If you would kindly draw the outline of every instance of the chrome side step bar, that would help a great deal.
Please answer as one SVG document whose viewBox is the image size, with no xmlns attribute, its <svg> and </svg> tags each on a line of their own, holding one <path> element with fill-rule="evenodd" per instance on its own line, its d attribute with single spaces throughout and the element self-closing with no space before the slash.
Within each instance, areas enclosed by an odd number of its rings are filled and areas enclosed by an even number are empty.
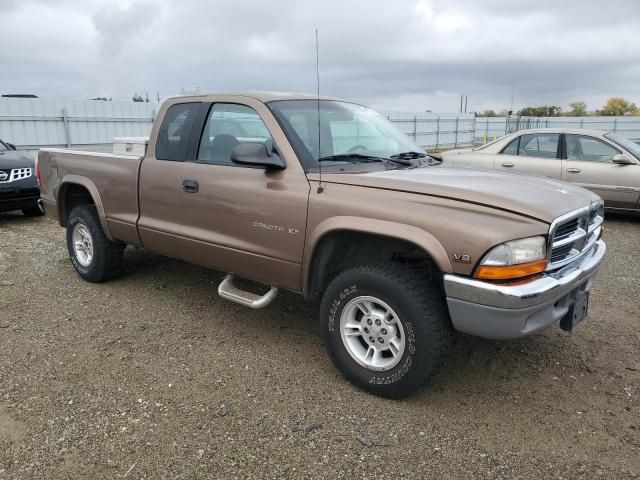
<svg viewBox="0 0 640 480">
<path fill-rule="evenodd" d="M 218 293 L 220 297 L 253 309 L 258 309 L 266 307 L 274 300 L 277 295 L 278 291 L 277 287 L 271 286 L 269 291 L 261 296 L 238 288 L 233 284 L 234 277 L 231 273 L 227 275 L 218 287 Z"/>
</svg>

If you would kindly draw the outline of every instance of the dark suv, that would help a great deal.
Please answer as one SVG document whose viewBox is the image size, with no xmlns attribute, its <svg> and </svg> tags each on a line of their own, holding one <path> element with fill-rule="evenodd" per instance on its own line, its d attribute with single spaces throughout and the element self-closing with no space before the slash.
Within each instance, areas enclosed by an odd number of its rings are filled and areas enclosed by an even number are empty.
<svg viewBox="0 0 640 480">
<path fill-rule="evenodd" d="M 17 151 L 12 144 L 0 140 L 0 212 L 20 210 L 27 216 L 39 216 L 43 214 L 38 204 L 40 192 L 35 173 L 35 160 L 31 156 Z"/>
</svg>

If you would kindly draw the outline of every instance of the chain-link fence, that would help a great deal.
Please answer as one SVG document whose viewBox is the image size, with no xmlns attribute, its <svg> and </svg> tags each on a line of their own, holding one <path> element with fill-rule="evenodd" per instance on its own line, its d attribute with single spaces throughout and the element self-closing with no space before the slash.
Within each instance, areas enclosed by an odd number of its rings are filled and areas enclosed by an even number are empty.
<svg viewBox="0 0 640 480">
<path fill-rule="evenodd" d="M 97 151 L 111 151 L 114 136 L 149 136 L 158 105 L 144 102 L 90 101 L 78 100 L 42 99 L 0 98 L 0 139 L 13 143 L 20 150 L 34 152 L 43 147 L 69 147 Z"/>
<path fill-rule="evenodd" d="M 42 147 L 70 147 L 96 151 L 111 151 L 114 136 L 148 136 L 159 105 L 150 103 L 88 101 L 49 99 L 24 99 L 0 98 L 0 138 L 16 145 L 18 149 L 35 152 Z M 472 114 L 386 111 L 381 114 L 425 149 L 444 149 L 470 146 L 484 143 L 511 132 L 528 128 L 557 128 L 568 127 L 611 131 L 636 141 L 640 140 L 640 117 L 476 117 Z"/>
<path fill-rule="evenodd" d="M 398 128 L 414 140 L 418 145 L 428 149 L 453 148 L 473 145 L 475 140 L 475 118 L 473 114 L 436 114 L 428 112 L 392 112 L 383 112 L 384 116 Z"/>
<path fill-rule="evenodd" d="M 640 116 L 625 116 L 611 117 L 603 116 L 581 117 L 526 117 L 510 116 L 508 117 L 479 117 L 475 119 L 475 143 L 484 143 L 506 134 L 525 129 L 538 128 L 567 128 L 590 129 L 609 131 L 635 141 L 640 141 Z"/>
<path fill-rule="evenodd" d="M 515 131 L 532 128 L 571 128 L 605 130 L 636 141 L 640 141 L 640 116 L 610 117 L 520 117 L 515 116 L 503 117 L 475 117 L 471 114 L 436 114 L 420 112 L 384 112 L 385 116 L 401 130 L 408 135 L 424 148 L 429 149 L 444 149 L 483 144 Z"/>
</svg>

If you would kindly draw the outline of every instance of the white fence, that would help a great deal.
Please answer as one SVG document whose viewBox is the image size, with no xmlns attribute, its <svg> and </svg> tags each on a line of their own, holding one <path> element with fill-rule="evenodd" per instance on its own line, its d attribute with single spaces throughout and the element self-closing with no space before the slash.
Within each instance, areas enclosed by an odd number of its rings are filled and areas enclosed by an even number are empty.
<svg viewBox="0 0 640 480">
<path fill-rule="evenodd" d="M 417 143 L 425 148 L 453 148 L 461 146 L 470 146 L 474 144 L 476 127 L 474 114 L 438 114 L 427 112 L 395 112 L 383 112 L 382 114 Z"/>
<path fill-rule="evenodd" d="M 629 116 L 609 117 L 605 116 L 577 117 L 523 117 L 512 116 L 508 117 L 479 117 L 475 119 L 476 137 L 476 142 L 488 140 L 519 130 L 531 128 L 574 128 L 603 130 L 613 132 L 619 135 L 636 141 L 640 140 L 640 116 Z"/>
<path fill-rule="evenodd" d="M 14 144 L 20 150 L 35 151 L 42 147 L 80 147 L 98 151 L 111 149 L 113 138 L 117 136 L 148 136 L 158 107 L 158 104 L 139 102 L 123 102 L 41 99 L 0 98 L 0 139 Z"/>
<path fill-rule="evenodd" d="M 48 99 L 34 99 L 0 98 L 0 139 L 13 143 L 21 150 L 36 151 L 42 147 L 65 147 L 80 148 L 97 151 L 110 151 L 113 138 L 117 136 L 148 136 L 159 105 L 154 103 L 132 102 L 118 102 Z M 427 112 L 407 112 L 390 111 L 381 113 L 424 148 L 452 148 L 482 143 L 516 130 L 541 127 L 570 127 L 609 130 L 634 140 L 640 140 L 640 117 L 476 117 L 472 114 L 438 114 Z"/>
</svg>

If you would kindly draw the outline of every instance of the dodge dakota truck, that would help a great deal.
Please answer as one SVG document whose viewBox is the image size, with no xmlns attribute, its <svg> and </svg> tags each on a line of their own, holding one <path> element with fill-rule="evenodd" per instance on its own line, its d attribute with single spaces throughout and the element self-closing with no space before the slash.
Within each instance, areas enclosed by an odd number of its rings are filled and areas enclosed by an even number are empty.
<svg viewBox="0 0 640 480">
<path fill-rule="evenodd" d="M 226 273 L 218 288 L 219 296 L 252 308 L 266 307 L 282 288 L 320 301 L 320 326 L 331 360 L 347 379 L 369 392 L 394 399 L 409 395 L 428 382 L 443 363 L 456 332 L 496 339 L 510 339 L 528 335 L 554 324 L 570 331 L 586 317 L 590 288 L 607 252 L 602 237 L 603 202 L 595 193 L 561 181 L 518 173 L 446 166 L 434 159 L 374 110 L 354 103 L 297 94 L 231 93 L 170 98 L 160 109 L 143 156 L 46 149 L 39 152 L 36 170 L 45 212 L 65 227 L 69 257 L 79 275 L 90 283 L 115 278 L 121 270 L 125 245 L 138 246 Z M 256 287 L 239 286 L 236 277 Z"/>
</svg>

